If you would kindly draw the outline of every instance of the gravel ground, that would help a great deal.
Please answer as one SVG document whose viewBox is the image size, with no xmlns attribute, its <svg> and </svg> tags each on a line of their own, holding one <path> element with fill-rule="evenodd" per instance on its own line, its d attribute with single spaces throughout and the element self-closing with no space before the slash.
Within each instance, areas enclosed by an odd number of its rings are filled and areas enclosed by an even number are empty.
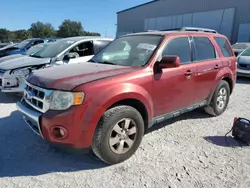
<svg viewBox="0 0 250 188">
<path fill-rule="evenodd" d="M 21 115 L 15 110 L 15 103 L 19 98 L 9 95 L 0 94 L 0 182 L 1 188 L 10 187 L 14 188 L 18 187 L 27 188 L 41 187 L 45 188 L 62 187 L 99 187 L 151 187 L 160 187 L 164 188 L 171 187 L 195 187 L 199 188 L 206 187 L 225 187 L 229 188 L 236 187 L 250 187 L 250 165 L 249 156 L 250 148 L 241 146 L 229 136 L 226 143 L 224 135 L 231 128 L 234 116 L 239 116 L 250 118 L 250 108 L 249 104 L 250 92 L 250 79 L 240 79 L 237 84 L 233 94 L 227 111 L 220 117 L 212 118 L 204 114 L 199 110 L 186 114 L 174 119 L 155 126 L 144 138 L 141 146 L 134 156 L 125 162 L 114 166 L 107 166 L 101 162 L 93 159 L 86 155 L 69 153 L 62 150 L 55 150 L 55 148 L 38 137 L 28 128 L 22 120 Z"/>
</svg>

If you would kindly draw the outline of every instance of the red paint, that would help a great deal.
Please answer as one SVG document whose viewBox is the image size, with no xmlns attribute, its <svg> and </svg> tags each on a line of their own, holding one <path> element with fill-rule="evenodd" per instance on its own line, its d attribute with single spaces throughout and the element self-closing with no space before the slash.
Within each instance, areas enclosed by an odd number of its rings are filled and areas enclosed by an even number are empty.
<svg viewBox="0 0 250 188">
<path fill-rule="evenodd" d="M 236 57 L 226 58 L 223 55 L 213 37 L 218 36 L 224 38 L 224 36 L 218 34 L 189 32 L 174 32 L 166 35 L 162 42 L 146 67 L 134 69 L 129 71 L 82 84 L 75 85 L 73 91 L 82 91 L 86 94 L 83 104 L 79 106 L 75 106 L 65 111 L 49 111 L 42 115 L 40 122 L 42 127 L 42 132 L 45 139 L 52 142 L 64 143 L 77 148 L 85 148 L 91 146 L 94 133 L 97 125 L 104 112 L 115 103 L 125 99 L 135 99 L 143 103 L 147 111 L 149 122 L 154 117 L 188 106 L 206 99 L 213 93 L 220 80 L 225 78 L 231 80 L 233 88 L 234 87 L 236 78 Z M 154 73 L 154 67 L 160 51 L 169 40 L 171 38 L 179 36 L 208 36 L 218 52 L 219 59 L 211 61 L 183 65 L 176 67 L 162 69 L 162 73 Z M 68 134 L 66 138 L 59 140 L 54 138 L 51 134 L 51 127 L 62 126 L 67 130 Z M 58 84 L 53 80 L 54 87 L 61 88 L 60 83 L 62 80 L 72 80 L 72 76 L 60 78 Z M 77 77 L 80 78 L 85 78 L 85 73 Z M 71 83 L 67 83 L 72 87 Z M 93 77 L 88 71 L 87 74 L 89 74 Z"/>
</svg>

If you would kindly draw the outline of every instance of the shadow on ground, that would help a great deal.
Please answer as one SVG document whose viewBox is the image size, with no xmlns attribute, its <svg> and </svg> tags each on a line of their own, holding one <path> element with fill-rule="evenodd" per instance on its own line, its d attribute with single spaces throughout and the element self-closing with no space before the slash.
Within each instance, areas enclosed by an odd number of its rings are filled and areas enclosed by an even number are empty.
<svg viewBox="0 0 250 188">
<path fill-rule="evenodd" d="M 3 104 L 16 103 L 16 102 L 21 100 L 21 94 L 5 93 L 1 93 L 0 91 L 0 104 Z"/>
<path fill-rule="evenodd" d="M 174 118 L 170 119 L 167 120 L 157 124 L 153 125 L 148 131 L 148 133 L 156 131 L 167 126 L 179 121 L 189 119 L 198 119 L 213 118 L 205 112 L 202 108 L 199 109 L 197 109 L 193 111 L 186 113 L 183 114 Z"/>
<path fill-rule="evenodd" d="M 19 112 L 15 111 L 8 117 L 0 118 L 0 177 L 32 176 L 36 176 L 53 172 L 69 172 L 86 170 L 102 168 L 106 166 L 105 164 L 95 158 L 93 158 L 89 155 L 84 155 L 80 153 L 82 152 L 77 153 L 65 152 L 61 149 L 57 149 L 49 144 L 33 133 L 23 121 L 21 116 Z"/>
<path fill-rule="evenodd" d="M 237 77 L 236 83 L 239 84 L 250 84 L 250 78 L 246 77 Z"/>
<path fill-rule="evenodd" d="M 247 144 L 240 142 L 242 141 L 237 140 L 230 136 L 207 136 L 209 137 L 204 137 L 205 140 L 209 142 L 218 146 L 227 147 L 244 147 L 248 146 Z"/>
</svg>

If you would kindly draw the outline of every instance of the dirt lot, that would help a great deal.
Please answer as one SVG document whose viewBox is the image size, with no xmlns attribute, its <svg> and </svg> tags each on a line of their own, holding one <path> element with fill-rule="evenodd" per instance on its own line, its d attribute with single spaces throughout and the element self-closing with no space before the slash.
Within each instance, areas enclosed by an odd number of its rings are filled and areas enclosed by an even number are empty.
<svg viewBox="0 0 250 188">
<path fill-rule="evenodd" d="M 73 154 L 64 152 L 56 149 L 35 135 L 25 124 L 22 120 L 21 115 L 15 110 L 15 102 L 18 98 L 11 96 L 0 94 L 0 182 L 1 188 L 8 187 L 16 188 L 17 187 L 28 188 L 43 187 L 47 188 L 60 187 L 109 187 L 160 187 L 164 188 L 171 187 L 195 187 L 199 188 L 206 187 L 226 187 L 230 188 L 235 187 L 250 187 L 250 149 L 246 147 L 239 147 L 239 144 L 229 137 L 227 139 L 230 145 L 235 147 L 230 147 L 226 141 L 224 135 L 231 128 L 234 116 L 242 116 L 250 119 L 250 79 L 240 79 L 237 84 L 227 110 L 221 117 L 213 118 L 205 115 L 198 110 L 184 115 L 156 126 L 146 135 L 140 148 L 132 158 L 121 164 L 113 166 L 107 166 L 100 161 L 94 160 L 87 155 Z"/>
</svg>

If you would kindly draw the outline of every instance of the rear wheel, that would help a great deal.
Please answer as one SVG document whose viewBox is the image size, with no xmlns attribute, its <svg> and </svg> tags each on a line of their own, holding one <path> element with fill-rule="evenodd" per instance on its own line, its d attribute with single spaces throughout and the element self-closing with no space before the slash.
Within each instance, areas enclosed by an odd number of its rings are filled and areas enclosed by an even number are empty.
<svg viewBox="0 0 250 188">
<path fill-rule="evenodd" d="M 114 164 L 122 162 L 126 160 L 132 156 L 138 148 L 141 142 L 142 138 L 144 134 L 144 123 L 143 119 L 141 115 L 137 110 L 132 107 L 128 106 L 117 106 L 106 111 L 100 121 L 94 136 L 92 147 L 93 151 L 100 159 L 109 164 Z"/>
<path fill-rule="evenodd" d="M 222 114 L 226 109 L 227 108 L 230 96 L 230 89 L 229 85 L 226 81 L 222 80 L 217 87 L 215 91 L 211 101 L 209 105 L 206 108 L 205 106 L 205 111 L 209 114 L 214 116 L 218 116 Z"/>
</svg>

